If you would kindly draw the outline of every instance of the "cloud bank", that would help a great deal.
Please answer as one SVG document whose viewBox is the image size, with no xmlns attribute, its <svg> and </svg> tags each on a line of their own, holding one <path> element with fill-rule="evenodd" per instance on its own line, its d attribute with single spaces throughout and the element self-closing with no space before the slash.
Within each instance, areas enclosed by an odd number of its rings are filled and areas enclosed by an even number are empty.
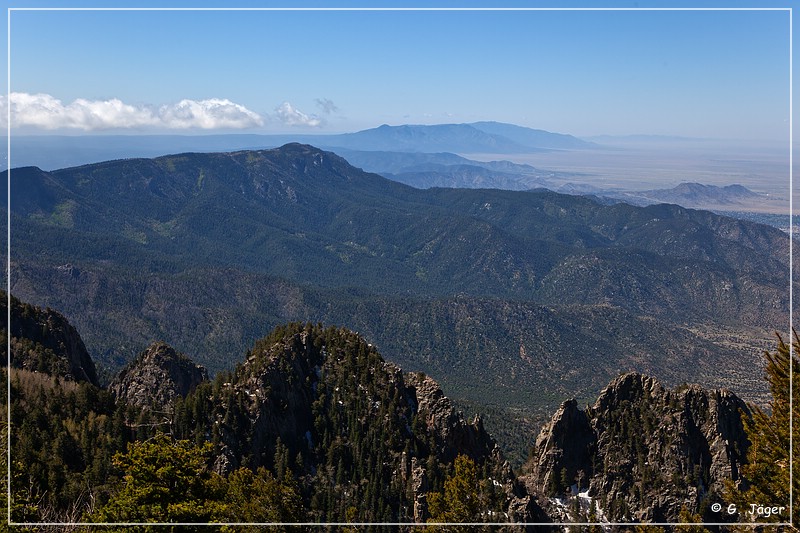
<svg viewBox="0 0 800 533">
<path fill-rule="evenodd" d="M 258 114 L 241 105 L 226 99 L 184 100 L 174 104 L 169 104 L 158 107 L 129 105 L 118 99 L 102 100 L 77 99 L 68 104 L 48 94 L 11 93 L 10 97 L 0 96 L 0 125 L 7 128 L 8 114 L 10 110 L 11 126 L 15 128 L 28 127 L 50 130 L 63 129 L 97 130 L 139 128 L 174 129 L 243 129 L 262 126 L 265 120 Z"/>
</svg>

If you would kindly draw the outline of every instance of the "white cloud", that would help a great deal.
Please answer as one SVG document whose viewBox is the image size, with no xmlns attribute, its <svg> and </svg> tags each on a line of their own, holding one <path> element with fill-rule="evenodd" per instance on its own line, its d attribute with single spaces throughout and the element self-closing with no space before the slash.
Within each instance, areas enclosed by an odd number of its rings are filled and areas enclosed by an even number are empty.
<svg viewBox="0 0 800 533">
<path fill-rule="evenodd" d="M 259 115 L 238 104 L 226 99 L 210 99 L 198 101 L 185 99 L 174 105 L 166 105 L 159 108 L 159 115 L 166 128 L 199 128 L 203 129 L 226 128 L 240 129 L 264 125 L 264 121 Z"/>
<path fill-rule="evenodd" d="M 4 123 L 7 119 L 8 106 L 10 106 L 10 115 L 12 127 L 30 127 L 46 129 L 75 128 L 87 130 L 112 128 L 117 127 L 126 128 L 153 125 L 156 121 L 151 111 L 125 104 L 117 99 L 102 101 L 93 101 L 78 99 L 67 105 L 50 95 L 46 94 L 11 93 L 10 98 L 1 97 L 0 104 Z"/>
<path fill-rule="evenodd" d="M 316 127 L 321 125 L 322 121 L 314 115 L 307 115 L 294 107 L 288 102 L 283 102 L 275 111 L 276 116 L 284 125 L 293 126 L 303 126 Z"/>
<path fill-rule="evenodd" d="M 236 129 L 249 128 L 264 125 L 263 117 L 227 99 L 183 100 L 175 104 L 163 105 L 156 109 L 149 106 L 137 106 L 126 104 L 119 99 L 95 100 L 78 99 L 66 105 L 60 100 L 48 94 L 11 93 L 10 98 L 0 95 L 0 125 L 5 128 L 9 109 L 12 127 L 30 127 L 50 130 L 61 129 L 101 130 L 122 128 L 199 129 L 229 128 Z"/>
</svg>

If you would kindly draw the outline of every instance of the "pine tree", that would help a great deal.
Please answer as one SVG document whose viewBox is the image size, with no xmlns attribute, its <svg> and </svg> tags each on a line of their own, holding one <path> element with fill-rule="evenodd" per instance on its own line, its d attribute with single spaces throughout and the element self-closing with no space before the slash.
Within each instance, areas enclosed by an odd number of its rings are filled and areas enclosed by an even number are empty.
<svg viewBox="0 0 800 533">
<path fill-rule="evenodd" d="M 282 482 L 276 479 L 269 471 L 262 467 L 254 473 L 249 469 L 241 468 L 231 473 L 222 485 L 225 494 L 222 506 L 222 516 L 226 521 L 255 523 L 276 522 L 288 523 L 301 521 L 303 514 L 301 499 L 290 475 Z"/>
<path fill-rule="evenodd" d="M 562 492 L 566 493 L 571 487 L 570 478 L 568 472 L 566 468 L 562 468 L 560 474 L 560 487 L 559 492 Z"/>
<path fill-rule="evenodd" d="M 278 479 L 283 479 L 289 470 L 289 453 L 288 448 L 284 445 L 279 436 L 276 441 L 274 457 L 274 470 Z"/>
<path fill-rule="evenodd" d="M 177 522 L 192 522 L 205 523 L 219 518 L 219 506 L 214 504 L 220 497 L 215 492 L 221 485 L 214 474 L 206 467 L 212 447 L 210 443 L 201 447 L 195 446 L 189 441 L 175 441 L 166 435 L 160 434 L 150 440 L 129 444 L 127 453 L 114 455 L 114 465 L 124 473 L 122 487 L 107 504 L 96 511 L 93 520 L 103 522 L 136 522 L 140 521 Z"/>
<path fill-rule="evenodd" d="M 730 482 L 727 487 L 727 499 L 738 506 L 742 521 L 750 519 L 760 522 L 787 520 L 788 515 L 756 516 L 741 512 L 748 509 L 753 501 L 788 507 L 790 483 L 789 468 L 790 422 L 790 389 L 794 396 L 792 417 L 794 422 L 792 429 L 794 442 L 800 442 L 800 368 L 796 355 L 800 347 L 800 339 L 794 330 L 793 351 L 778 335 L 778 347 L 775 353 L 766 352 L 766 375 L 772 398 L 769 407 L 770 414 L 751 404 L 751 417 L 743 416 L 744 427 L 751 444 L 747 451 L 747 463 L 740 468 L 746 490 L 739 491 Z M 793 494 L 800 494 L 800 476 L 795 475 L 793 481 Z M 796 508 L 791 522 L 796 525 L 800 522 L 800 510 Z M 799 464 L 796 450 L 794 467 L 795 473 Z M 793 383 L 790 388 L 790 371 Z"/>
<path fill-rule="evenodd" d="M 479 504 L 480 498 L 476 464 L 468 456 L 460 455 L 455 460 L 455 472 L 445 481 L 443 492 L 430 493 L 428 499 L 430 516 L 429 523 L 473 523 L 481 521 Z M 446 528 L 449 530 L 460 531 L 460 528 Z M 464 531 L 475 529 L 465 528 Z"/>
<path fill-rule="evenodd" d="M 602 533 L 603 529 L 599 524 L 599 518 L 597 512 L 597 503 L 593 497 L 590 501 L 589 506 L 587 517 L 587 523 L 593 524 L 586 529 L 587 533 Z"/>
</svg>

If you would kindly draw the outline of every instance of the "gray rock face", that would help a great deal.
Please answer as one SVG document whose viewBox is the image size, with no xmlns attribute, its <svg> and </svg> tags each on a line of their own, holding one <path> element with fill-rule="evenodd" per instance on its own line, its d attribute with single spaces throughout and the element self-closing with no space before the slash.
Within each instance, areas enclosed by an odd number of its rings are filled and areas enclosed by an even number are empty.
<svg viewBox="0 0 800 533">
<path fill-rule="evenodd" d="M 413 492 L 413 518 L 416 523 L 420 523 L 424 522 L 428 515 L 427 502 L 426 496 L 429 489 L 425 468 L 421 466 L 416 458 L 412 458 L 412 484 L 411 489 Z"/>
<path fill-rule="evenodd" d="M 184 397 L 199 384 L 209 379 L 205 368 L 196 364 L 184 354 L 177 352 L 164 342 L 154 342 L 132 362 L 121 371 L 109 385 L 109 389 L 116 398 L 132 405 L 161 409 L 174 403 L 178 396 Z"/>
<path fill-rule="evenodd" d="M 576 400 L 568 400 L 563 403 L 553 416 L 549 426 L 545 427 L 538 436 L 535 445 L 538 461 L 535 465 L 534 475 L 538 485 L 547 488 L 559 484 L 562 471 L 566 470 L 567 477 L 571 480 L 575 478 L 579 472 L 589 472 L 591 468 L 591 452 L 596 443 L 596 437 L 586 413 L 578 408 Z"/>
<path fill-rule="evenodd" d="M 500 450 L 494 440 L 485 430 L 481 419 L 477 416 L 472 423 L 468 423 L 460 412 L 455 410 L 450 399 L 445 396 L 438 383 L 431 378 L 427 376 L 410 373 L 405 375 L 405 382 L 409 387 L 417 404 L 419 412 L 425 414 L 425 420 L 428 431 L 437 436 L 437 455 L 442 462 L 448 463 L 453 461 L 458 454 L 468 455 L 477 461 L 482 462 Z"/>
<path fill-rule="evenodd" d="M 450 399 L 446 397 L 437 382 L 427 376 L 408 372 L 405 376 L 405 383 L 413 394 L 419 413 L 423 414 L 428 433 L 435 437 L 437 458 L 444 463 L 452 462 L 459 455 L 467 455 L 479 463 L 493 465 L 491 475 L 494 481 L 502 484 L 505 492 L 506 514 L 498 520 L 517 523 L 534 522 L 545 522 L 550 521 L 534 499 L 529 495 L 524 486 L 518 482 L 508 462 L 503 459 L 500 448 L 484 428 L 481 418 L 477 415 L 471 423 L 465 420 L 462 414 L 455 410 Z M 423 522 L 427 517 L 427 503 L 426 499 L 427 481 L 425 468 L 414 460 L 413 464 L 414 518 L 415 522 Z"/>
<path fill-rule="evenodd" d="M 705 520 L 719 521 L 724 518 L 705 510 L 711 502 L 720 501 L 725 480 L 737 481 L 748 443 L 742 424 L 741 413 L 749 413 L 745 404 L 731 392 L 724 390 L 705 390 L 695 385 L 685 386 L 673 391 L 665 389 L 655 379 L 632 373 L 618 377 L 603 391 L 593 406 L 580 411 L 574 401 L 565 402 L 537 437 L 530 473 L 523 478 L 528 490 L 547 502 L 547 496 L 572 497 L 575 490 L 586 491 L 601 514 L 608 520 L 673 522 L 678 520 L 682 508 L 694 513 L 706 513 Z M 560 511 L 555 509 L 547 509 L 552 517 Z"/>
</svg>

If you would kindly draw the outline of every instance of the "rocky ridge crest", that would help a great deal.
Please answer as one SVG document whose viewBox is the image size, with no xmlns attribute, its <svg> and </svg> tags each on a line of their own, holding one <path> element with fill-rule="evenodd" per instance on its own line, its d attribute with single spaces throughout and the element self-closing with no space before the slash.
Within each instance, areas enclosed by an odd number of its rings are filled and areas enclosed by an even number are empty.
<svg viewBox="0 0 800 533">
<path fill-rule="evenodd" d="M 676 522 L 683 508 L 693 513 L 700 512 L 705 520 L 718 522 L 725 518 L 708 510 L 710 503 L 720 501 L 725 481 L 740 482 L 739 469 L 744 460 L 748 443 L 740 414 L 750 412 L 744 402 L 728 390 L 705 390 L 695 384 L 668 390 L 651 377 L 630 373 L 619 377 L 603 390 L 594 405 L 581 411 L 574 400 L 564 402 L 536 439 L 529 474 L 522 479 L 530 492 L 539 495 L 540 501 L 551 502 L 553 497 L 574 497 L 576 491 L 584 492 L 596 507 L 594 513 L 613 521 L 639 521 Z M 550 504 L 548 511 L 553 516 L 565 514 Z"/>
<path fill-rule="evenodd" d="M 164 342 L 157 341 L 153 343 L 119 373 L 109 385 L 109 389 L 116 398 L 131 405 L 164 409 L 172 405 L 178 397 L 184 397 L 201 383 L 209 379 L 205 368 L 195 363 L 186 355 L 176 351 Z"/>
</svg>

